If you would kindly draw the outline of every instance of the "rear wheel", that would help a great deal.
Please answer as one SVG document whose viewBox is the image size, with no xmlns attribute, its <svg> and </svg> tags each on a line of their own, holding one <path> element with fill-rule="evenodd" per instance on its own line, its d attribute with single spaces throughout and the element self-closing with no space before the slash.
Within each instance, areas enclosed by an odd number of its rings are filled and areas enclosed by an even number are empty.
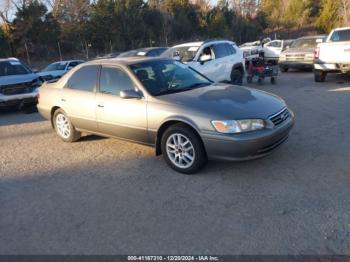
<svg viewBox="0 0 350 262">
<path fill-rule="evenodd" d="M 164 133 L 161 140 L 161 144 L 163 156 L 168 165 L 173 169 L 178 172 L 186 174 L 193 174 L 203 168 L 207 161 L 207 159 L 204 147 L 200 139 L 197 134 L 184 124 L 177 124 L 168 128 Z"/>
<path fill-rule="evenodd" d="M 235 85 L 242 85 L 243 83 L 243 74 L 242 70 L 238 69 L 232 69 L 231 76 L 231 83 Z"/>
<path fill-rule="evenodd" d="M 78 140 L 81 136 L 81 132 L 76 131 L 75 127 L 74 127 L 66 114 L 63 110 L 59 109 L 55 111 L 53 118 L 53 122 L 55 130 L 57 134 L 63 141 L 68 142 L 74 142 Z"/>
<path fill-rule="evenodd" d="M 327 74 L 327 72 L 320 70 L 314 70 L 314 78 L 315 82 L 325 82 Z"/>
<path fill-rule="evenodd" d="M 273 83 L 273 85 L 276 84 L 276 78 L 275 77 L 271 77 L 270 81 L 272 85 Z"/>
</svg>

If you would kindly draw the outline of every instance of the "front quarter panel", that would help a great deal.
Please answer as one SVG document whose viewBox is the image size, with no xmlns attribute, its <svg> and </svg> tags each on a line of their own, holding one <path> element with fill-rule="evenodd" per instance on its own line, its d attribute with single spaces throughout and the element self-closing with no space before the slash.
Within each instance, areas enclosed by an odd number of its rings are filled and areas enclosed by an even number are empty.
<svg viewBox="0 0 350 262">
<path fill-rule="evenodd" d="M 213 131 L 213 128 L 210 123 L 207 116 L 205 117 L 198 113 L 188 108 L 182 107 L 178 105 L 173 105 L 165 103 L 159 102 L 153 99 L 148 103 L 148 110 L 147 108 L 148 118 L 148 129 L 151 143 L 154 144 L 156 143 L 157 132 L 162 125 L 170 121 L 175 121 L 182 122 L 190 126 L 196 130 L 200 134 L 202 130 L 209 130 Z"/>
</svg>

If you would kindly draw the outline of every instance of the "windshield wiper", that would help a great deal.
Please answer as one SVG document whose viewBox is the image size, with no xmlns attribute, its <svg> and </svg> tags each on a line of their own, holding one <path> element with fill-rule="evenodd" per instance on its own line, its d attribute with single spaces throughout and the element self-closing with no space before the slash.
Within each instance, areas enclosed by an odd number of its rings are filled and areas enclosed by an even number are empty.
<svg viewBox="0 0 350 262">
<path fill-rule="evenodd" d="M 157 96 L 162 95 L 174 93 L 182 92 L 191 90 L 202 87 L 210 85 L 211 83 L 207 82 L 209 83 L 197 83 L 193 84 L 190 86 L 179 89 L 169 89 L 162 91 L 160 91 L 157 95 Z"/>
<path fill-rule="evenodd" d="M 208 83 L 203 83 L 204 82 L 200 83 L 196 83 L 188 87 L 187 86 L 185 90 L 189 90 L 202 87 L 210 85 L 212 83 L 206 82 Z"/>
</svg>

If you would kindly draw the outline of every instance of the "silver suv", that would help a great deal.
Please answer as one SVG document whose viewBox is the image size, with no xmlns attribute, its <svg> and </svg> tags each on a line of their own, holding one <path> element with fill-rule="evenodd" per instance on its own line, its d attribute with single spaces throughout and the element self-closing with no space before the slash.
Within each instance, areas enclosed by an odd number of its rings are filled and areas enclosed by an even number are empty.
<svg viewBox="0 0 350 262">
<path fill-rule="evenodd" d="M 36 104 L 37 100 L 38 91 L 38 87 L 42 84 L 42 79 L 37 74 L 21 61 L 15 58 L 9 58 L 7 59 L 0 59 L 0 108 L 4 107 L 13 106 L 17 106 L 21 107 L 25 104 Z"/>
</svg>

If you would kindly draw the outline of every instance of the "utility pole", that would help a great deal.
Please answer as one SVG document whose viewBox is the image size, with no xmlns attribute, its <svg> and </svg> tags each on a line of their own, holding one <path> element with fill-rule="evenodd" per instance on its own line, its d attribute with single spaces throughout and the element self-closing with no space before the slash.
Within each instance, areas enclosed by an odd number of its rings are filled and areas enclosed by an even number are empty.
<svg viewBox="0 0 350 262">
<path fill-rule="evenodd" d="M 59 51 L 60 61 L 62 61 L 62 57 L 60 45 L 60 43 L 58 40 L 58 49 Z"/>
<path fill-rule="evenodd" d="M 30 64 L 30 58 L 28 50 L 27 43 L 26 42 L 24 43 L 27 57 L 27 62 L 30 66 L 31 62 Z"/>
</svg>

